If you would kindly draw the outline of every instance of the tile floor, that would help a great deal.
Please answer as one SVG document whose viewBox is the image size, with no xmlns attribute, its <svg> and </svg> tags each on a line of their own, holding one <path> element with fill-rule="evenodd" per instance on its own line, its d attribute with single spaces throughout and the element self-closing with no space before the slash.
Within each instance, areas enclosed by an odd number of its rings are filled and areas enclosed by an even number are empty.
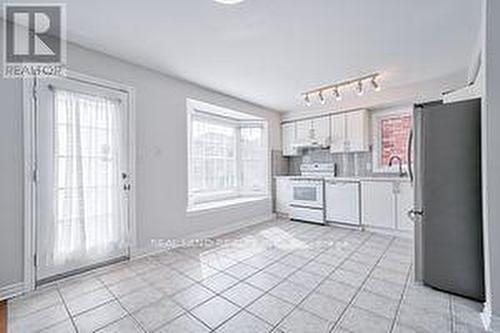
<svg viewBox="0 0 500 333">
<path fill-rule="evenodd" d="M 10 301 L 8 310 L 9 332 L 271 332 L 368 332 L 483 332 L 479 316 L 480 304 L 413 284 L 411 280 L 411 244 L 410 240 L 339 228 L 278 220 L 239 230 L 203 247 L 197 246 L 179 248 L 128 262 L 115 265 L 47 286 L 36 292 Z"/>
</svg>

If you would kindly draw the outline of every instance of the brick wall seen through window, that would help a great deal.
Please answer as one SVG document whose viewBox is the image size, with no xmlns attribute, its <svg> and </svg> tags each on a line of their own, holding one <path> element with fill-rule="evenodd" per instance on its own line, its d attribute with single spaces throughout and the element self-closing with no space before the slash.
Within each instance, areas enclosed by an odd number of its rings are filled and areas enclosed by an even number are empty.
<svg viewBox="0 0 500 333">
<path fill-rule="evenodd" d="M 380 150 L 381 148 L 380 157 L 380 165 L 384 167 L 389 165 L 390 158 L 395 155 L 399 156 L 402 160 L 403 164 L 407 164 L 407 148 L 409 135 L 412 127 L 412 119 L 411 115 L 404 115 L 400 116 L 391 116 L 380 120 L 380 127 L 381 141 Z"/>
</svg>

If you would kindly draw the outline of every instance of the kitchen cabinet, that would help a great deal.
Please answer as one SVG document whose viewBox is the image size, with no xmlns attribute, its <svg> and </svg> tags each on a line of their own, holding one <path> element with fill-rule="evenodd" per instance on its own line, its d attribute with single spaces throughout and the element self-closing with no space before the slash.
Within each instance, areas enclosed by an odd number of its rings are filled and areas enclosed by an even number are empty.
<svg viewBox="0 0 500 333">
<path fill-rule="evenodd" d="M 312 121 L 310 120 L 302 120 L 296 122 L 296 143 L 300 145 L 306 145 L 309 140 L 311 128 L 312 126 Z"/>
<path fill-rule="evenodd" d="M 330 121 L 329 116 L 323 116 L 325 117 L 320 117 L 312 119 L 312 128 L 314 131 L 314 136 L 318 144 L 323 147 L 328 147 L 330 144 Z"/>
<path fill-rule="evenodd" d="M 414 196 L 412 184 L 405 181 L 364 181 L 361 183 L 362 213 L 362 223 L 369 227 L 388 229 L 409 233 L 413 231 L 413 223 L 406 213 L 413 207 L 414 201 Z"/>
<path fill-rule="evenodd" d="M 369 131 L 369 114 L 367 110 L 361 110 L 345 113 L 331 115 L 331 141 L 330 152 L 333 153 L 358 152 L 369 151 L 370 144 Z"/>
<path fill-rule="evenodd" d="M 313 143 L 323 147 L 328 147 L 330 142 L 330 125 L 329 116 L 325 116 L 316 118 L 298 121 L 296 123 L 296 143 L 302 146 L 309 146 L 313 144 Z"/>
<path fill-rule="evenodd" d="M 408 217 L 408 213 L 414 206 L 414 195 L 412 183 L 402 182 L 398 184 L 396 192 L 397 206 L 397 229 L 405 231 L 413 231 L 413 221 Z"/>
<path fill-rule="evenodd" d="M 294 146 L 296 141 L 296 125 L 295 121 L 290 123 L 286 123 L 282 124 L 282 154 L 285 156 L 294 156 L 298 155 L 298 149 Z"/>
<path fill-rule="evenodd" d="M 345 132 L 346 142 L 346 150 L 349 152 L 358 152 L 369 151 L 369 115 L 367 110 L 359 110 L 361 111 L 350 112 L 345 114 L 346 122 L 346 128 Z"/>
<path fill-rule="evenodd" d="M 330 222 L 336 222 L 359 226 L 361 224 L 360 209 L 360 186 L 359 182 L 330 181 L 326 181 L 325 188 L 326 221 Z"/>
<path fill-rule="evenodd" d="M 290 211 L 289 205 L 291 197 L 291 191 L 289 178 L 285 177 L 276 177 L 275 180 L 276 187 L 275 206 L 275 212 L 281 214 L 288 215 Z"/>
<path fill-rule="evenodd" d="M 394 187 L 393 182 L 373 181 L 367 181 L 361 183 L 362 217 L 362 223 L 367 226 L 391 229 L 396 229 L 396 198 L 394 194 Z"/>
<path fill-rule="evenodd" d="M 331 132 L 331 138 L 330 153 L 341 153 L 345 151 L 346 126 L 345 125 L 345 114 L 335 114 L 330 117 L 331 126 L 330 124 Z"/>
</svg>

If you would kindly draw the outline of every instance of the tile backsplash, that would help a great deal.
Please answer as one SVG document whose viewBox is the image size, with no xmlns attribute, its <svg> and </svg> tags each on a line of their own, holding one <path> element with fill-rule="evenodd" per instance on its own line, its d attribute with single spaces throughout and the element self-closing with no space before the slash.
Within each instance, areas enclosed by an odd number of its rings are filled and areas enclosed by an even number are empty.
<svg viewBox="0 0 500 333">
<path fill-rule="evenodd" d="M 302 156 L 292 157 L 288 158 L 288 173 L 291 175 L 300 175 L 300 165 L 303 163 L 337 163 L 338 167 L 338 176 L 343 177 L 357 176 L 362 177 L 373 176 L 372 167 L 372 152 L 348 153 L 331 154 L 328 149 L 309 149 L 302 152 Z"/>
</svg>

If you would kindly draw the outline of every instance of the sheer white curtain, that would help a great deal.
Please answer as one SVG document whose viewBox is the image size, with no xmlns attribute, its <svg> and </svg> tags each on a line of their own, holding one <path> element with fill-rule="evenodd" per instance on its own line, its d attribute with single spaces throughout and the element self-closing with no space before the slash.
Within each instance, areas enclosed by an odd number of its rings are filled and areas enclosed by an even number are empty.
<svg viewBox="0 0 500 333">
<path fill-rule="evenodd" d="M 45 232 L 48 249 L 45 260 L 48 265 L 60 266 L 82 261 L 86 259 L 104 257 L 108 254 L 125 246 L 127 234 L 126 220 L 124 216 L 122 172 L 122 115 L 120 101 L 56 89 L 54 93 L 54 175 L 53 190 L 54 200 L 52 224 L 48 224 Z"/>
</svg>

